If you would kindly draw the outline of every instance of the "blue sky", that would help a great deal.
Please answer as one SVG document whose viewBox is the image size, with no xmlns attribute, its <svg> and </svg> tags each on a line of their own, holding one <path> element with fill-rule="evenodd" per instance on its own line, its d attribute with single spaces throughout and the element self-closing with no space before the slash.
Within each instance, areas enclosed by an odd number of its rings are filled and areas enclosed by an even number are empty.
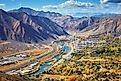
<svg viewBox="0 0 121 81">
<path fill-rule="evenodd" d="M 65 15 L 70 15 L 74 16 L 72 15 L 87 14 L 102 13 L 115 13 L 120 14 L 121 12 L 121 0 L 0 0 L 0 8 L 5 10 L 9 10 L 16 9 L 22 7 L 28 7 L 41 11 L 39 10 L 47 11 L 58 12 Z"/>
</svg>

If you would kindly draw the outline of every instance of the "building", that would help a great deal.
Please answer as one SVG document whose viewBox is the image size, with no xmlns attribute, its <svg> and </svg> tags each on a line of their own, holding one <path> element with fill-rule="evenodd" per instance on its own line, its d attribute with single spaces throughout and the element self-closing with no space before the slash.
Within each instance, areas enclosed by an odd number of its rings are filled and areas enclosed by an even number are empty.
<svg viewBox="0 0 121 81">
<path fill-rule="evenodd" d="M 96 45 L 96 42 L 91 41 L 87 40 L 85 41 L 79 41 L 77 45 L 77 48 L 90 47 L 92 47 Z"/>
<path fill-rule="evenodd" d="M 0 66 L 11 64 L 15 64 L 17 62 L 12 60 L 6 59 L 0 59 Z"/>
</svg>

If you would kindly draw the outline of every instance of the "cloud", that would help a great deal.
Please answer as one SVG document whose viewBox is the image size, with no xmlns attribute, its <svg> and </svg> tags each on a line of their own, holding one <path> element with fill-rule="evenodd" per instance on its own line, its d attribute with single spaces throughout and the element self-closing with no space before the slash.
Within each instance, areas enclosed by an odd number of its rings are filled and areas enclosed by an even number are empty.
<svg viewBox="0 0 121 81">
<path fill-rule="evenodd" d="M 85 12 L 90 13 L 90 10 L 92 13 L 91 9 L 92 11 L 92 8 L 96 7 L 97 5 L 94 4 L 89 2 L 85 3 L 87 2 L 79 2 L 75 0 L 69 0 L 67 1 L 66 1 L 60 4 L 56 5 L 47 5 L 43 6 L 41 10 L 45 11 L 58 12 L 65 15 L 73 15 L 80 12 Z"/>
<path fill-rule="evenodd" d="M 107 0 L 100 0 L 101 3 L 107 3 L 109 1 Z"/>
<path fill-rule="evenodd" d="M 74 7 L 78 7 L 79 9 L 79 7 L 83 8 L 94 7 L 95 5 L 91 3 L 78 2 L 78 1 L 73 0 L 69 0 L 65 2 L 58 5 L 47 5 L 42 7 L 45 9 L 52 9 L 65 8 Z"/>
<path fill-rule="evenodd" d="M 121 3 L 121 0 L 100 0 L 100 2 L 105 4 L 108 3 Z"/>
<path fill-rule="evenodd" d="M 105 3 L 103 4 L 96 3 L 84 2 L 80 2 L 76 0 L 69 0 L 67 1 L 66 1 L 62 3 L 57 5 L 58 4 L 54 5 L 46 5 L 41 8 L 41 10 L 46 11 L 48 11 L 60 13 L 64 15 L 69 15 L 73 16 L 78 15 L 90 15 L 90 14 L 92 15 L 96 13 L 104 13 L 102 14 L 109 13 L 114 13 L 119 14 L 121 13 L 121 9 L 120 11 L 121 7 L 120 5 L 121 3 L 116 4 L 111 5 L 113 4 L 105 4 L 110 2 L 113 0 L 100 0 L 101 3 Z M 112 3 L 114 3 L 113 1 Z"/>
<path fill-rule="evenodd" d="M 5 7 L 5 4 L 0 4 L 0 7 Z"/>
</svg>

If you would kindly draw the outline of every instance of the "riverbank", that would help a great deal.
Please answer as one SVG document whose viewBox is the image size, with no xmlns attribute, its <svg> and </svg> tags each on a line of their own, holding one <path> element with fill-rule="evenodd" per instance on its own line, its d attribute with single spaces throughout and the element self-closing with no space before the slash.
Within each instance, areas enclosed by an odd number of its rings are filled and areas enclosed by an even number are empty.
<svg viewBox="0 0 121 81">
<path fill-rule="evenodd" d="M 53 64 L 53 65 L 49 62 L 46 63 L 41 66 L 40 66 L 39 70 L 35 73 L 35 75 L 41 73 L 39 72 L 43 72 L 48 66 L 48 69 L 47 70 L 51 69 L 53 66 L 57 65 L 62 62 L 63 62 L 63 56 L 62 54 L 62 58 L 58 58 L 58 59 L 55 58 L 56 60 L 58 61 Z M 68 46 L 64 46 L 64 50 L 63 52 L 64 56 L 66 52 L 68 54 L 69 53 L 70 55 L 71 48 Z M 61 55 L 60 53 L 59 57 Z M 57 56 L 57 55 L 56 54 L 56 56 Z M 49 56 L 49 58 L 50 58 L 50 57 Z M 52 60 L 52 59 L 51 58 L 51 60 Z M 50 68 L 49 69 L 49 67 L 50 67 Z M 54 58 L 53 58 L 53 59 L 54 59 Z"/>
</svg>

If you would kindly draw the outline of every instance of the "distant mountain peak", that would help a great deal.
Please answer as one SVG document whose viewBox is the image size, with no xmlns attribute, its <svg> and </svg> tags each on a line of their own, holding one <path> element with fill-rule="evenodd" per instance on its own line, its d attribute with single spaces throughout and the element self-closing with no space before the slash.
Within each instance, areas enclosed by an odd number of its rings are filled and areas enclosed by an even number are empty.
<svg viewBox="0 0 121 81">
<path fill-rule="evenodd" d="M 48 12 L 42 11 L 37 11 L 33 9 L 25 7 L 22 7 L 18 9 L 11 10 L 8 12 L 25 12 L 30 15 L 41 16 L 45 16 L 43 15 L 48 16 L 50 15 L 51 16 L 62 16 L 62 14 L 54 12 L 46 11 Z"/>
<path fill-rule="evenodd" d="M 26 7 L 21 7 L 17 10 L 24 9 L 28 9 L 33 10 L 33 9 Z"/>
</svg>

